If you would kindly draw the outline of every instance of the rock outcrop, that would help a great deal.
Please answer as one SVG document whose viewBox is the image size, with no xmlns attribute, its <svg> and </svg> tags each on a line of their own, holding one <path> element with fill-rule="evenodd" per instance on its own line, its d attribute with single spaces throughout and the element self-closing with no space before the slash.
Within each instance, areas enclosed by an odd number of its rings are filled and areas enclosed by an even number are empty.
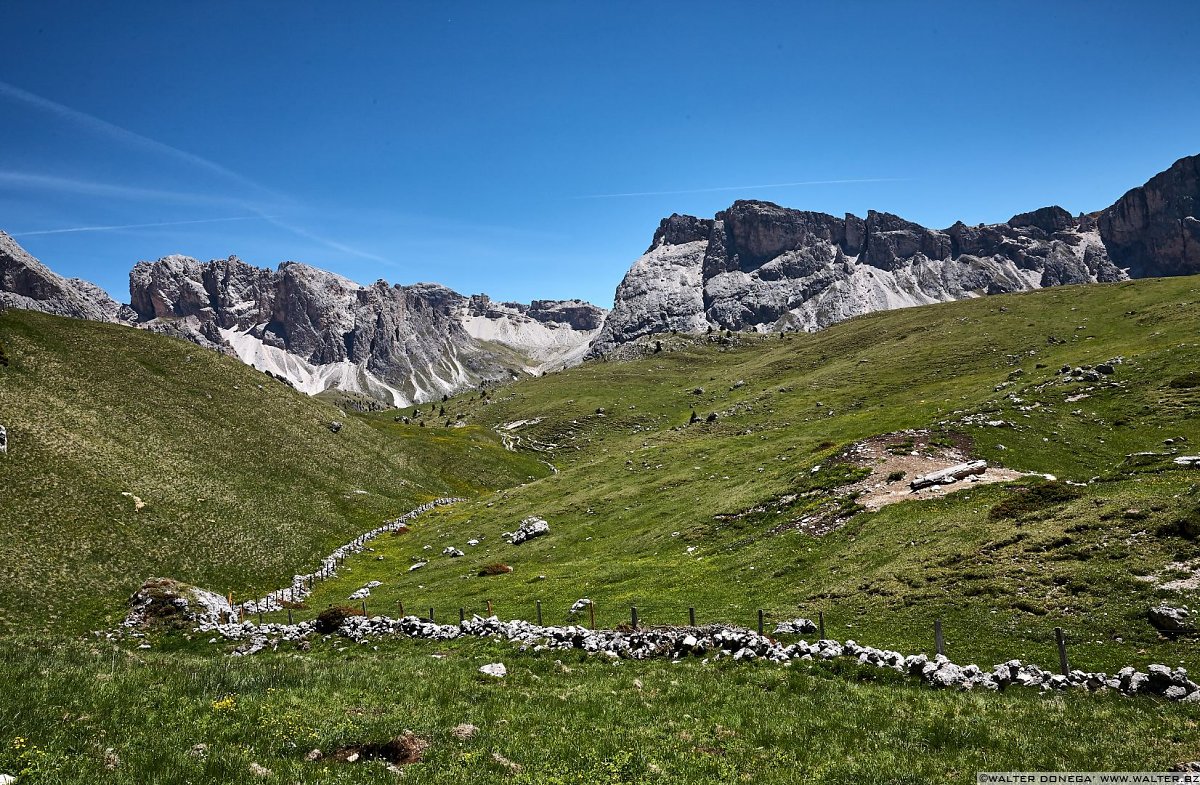
<svg viewBox="0 0 1200 785">
<path fill-rule="evenodd" d="M 0 231 L 0 308 L 13 308 L 38 311 L 67 317 L 110 322 L 127 320 L 132 314 L 96 285 L 77 279 L 68 279 L 55 273 L 28 253 L 8 234 Z"/>
<path fill-rule="evenodd" d="M 739 201 L 710 220 L 678 215 L 662 220 L 649 250 L 635 263 L 618 288 L 612 312 L 590 352 L 602 355 L 616 346 L 648 334 L 674 330 L 697 332 L 711 328 L 760 331 L 815 330 L 869 312 L 1063 284 L 1122 280 L 1126 275 L 1110 261 L 1091 217 L 1073 217 L 1060 207 L 1049 207 L 1016 216 L 1006 223 L 971 227 L 958 223 L 946 230 L 932 230 L 888 213 L 870 211 L 865 219 L 849 214 L 842 218 L 821 213 L 795 210 L 760 201 Z"/>
<path fill-rule="evenodd" d="M 1145 277 L 1187 275 L 1200 272 L 1200 154 L 1181 159 L 1140 187 L 1132 189 L 1098 217 L 1099 231 L 1113 261 L 1120 266 L 1128 269 L 1131 277 Z"/>
<path fill-rule="evenodd" d="M 1055 205 L 1015 215 L 1005 223 L 969 226 L 961 222 L 943 230 L 930 229 L 888 213 L 869 211 L 865 218 L 796 210 L 761 201 L 738 201 L 711 219 L 675 214 L 661 221 L 649 249 L 634 264 L 617 288 L 613 309 L 588 354 L 595 357 L 642 336 L 669 331 L 701 332 L 706 330 L 811 331 L 869 312 L 1056 285 L 1115 281 L 1130 277 L 1200 273 L 1200 155 L 1183 159 L 1101 212 L 1075 216 Z"/>
<path fill-rule="evenodd" d="M 582 301 L 534 301 L 530 306 L 512 303 L 493 304 L 484 294 L 468 298 L 438 284 L 391 285 L 381 280 L 367 287 L 335 274 L 290 261 L 273 271 L 253 267 L 235 257 L 203 263 L 187 257 L 171 256 L 137 264 L 130 275 L 131 304 L 144 326 L 170 325 L 192 341 L 227 344 L 244 362 L 289 380 L 297 389 L 313 394 L 332 387 L 376 397 L 398 406 L 429 400 L 486 382 L 510 380 L 517 374 L 577 361 L 598 329 L 605 312 Z"/>
</svg>

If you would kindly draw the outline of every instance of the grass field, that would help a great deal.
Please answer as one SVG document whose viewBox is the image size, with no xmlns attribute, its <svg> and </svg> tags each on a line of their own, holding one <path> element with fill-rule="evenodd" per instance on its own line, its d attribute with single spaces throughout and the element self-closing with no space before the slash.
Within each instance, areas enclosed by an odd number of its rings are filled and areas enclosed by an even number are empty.
<svg viewBox="0 0 1200 785">
<path fill-rule="evenodd" d="M 367 600 L 371 613 L 436 611 L 441 622 L 492 605 L 499 616 L 533 618 L 540 599 L 546 623 L 564 622 L 574 600 L 591 596 L 603 627 L 625 622 L 636 604 L 643 624 L 684 623 L 692 606 L 701 621 L 767 622 L 823 612 L 829 636 L 913 653 L 932 649 L 932 620 L 943 619 L 951 658 L 987 666 L 1014 657 L 1053 666 L 1053 627 L 1066 629 L 1073 665 L 1093 670 L 1158 662 L 1195 668 L 1194 638 L 1163 638 L 1145 620 L 1152 603 L 1196 603 L 1196 589 L 1161 585 L 1190 578 L 1200 563 L 1200 474 L 1171 464 L 1172 454 L 1200 453 L 1200 340 L 1196 326 L 1199 282 L 1183 278 L 1051 290 L 872 315 L 811 335 L 658 336 L 664 350 L 627 363 L 601 362 L 420 407 L 424 427 L 395 422 L 397 412 L 343 413 L 223 357 L 137 331 L 10 312 L 0 316 L 0 423 L 9 427 L 10 453 L 1 463 L 0 613 L 9 632 L 0 713 L 0 771 L 33 761 L 12 740 L 43 750 L 37 782 L 249 782 L 256 762 L 280 782 L 394 781 L 381 764 L 305 763 L 305 752 L 387 740 L 407 728 L 430 741 L 426 761 L 403 769 L 414 782 L 967 782 L 977 769 L 1156 770 L 1200 756 L 1195 707 L 1113 696 L 941 693 L 847 663 L 798 666 L 600 662 L 577 655 L 520 655 L 504 644 L 392 642 L 352 647 L 336 639 L 241 660 L 199 640 L 157 639 L 148 651 L 69 638 L 119 617 L 123 598 L 148 575 L 161 574 L 244 596 L 286 583 L 348 538 L 437 495 L 463 495 L 467 501 L 420 516 L 407 534 L 379 538 L 294 614 L 308 618 L 372 580 L 383 582 Z M 860 440 L 915 427 L 1001 466 L 1057 477 L 963 488 L 938 500 L 902 502 L 866 513 L 840 488 L 863 473 L 838 457 Z M 513 547 L 500 537 L 532 514 L 548 520 L 551 534 Z M 1058 370 L 1119 360 L 1097 383 Z M 796 521 L 837 517 L 844 525 L 814 537 Z M 463 721 L 481 726 L 475 739 L 459 741 L 448 730 Z M 479 664 L 506 661 L 508 679 L 482 677 Z M 511 574 L 479 575 L 495 562 L 512 566 Z M 197 742 L 210 745 L 207 759 L 187 754 Z M 103 770 L 109 746 L 121 763 Z"/>
<path fill-rule="evenodd" d="M 431 498 L 502 487 L 547 472 L 541 463 L 505 452 L 495 434 L 476 428 L 417 435 L 348 416 L 238 362 L 185 343 L 119 326 L 68 320 L 29 312 L 10 311 L 0 315 L 0 342 L 10 363 L 0 368 L 0 424 L 7 426 L 9 448 L 0 465 L 0 628 L 79 632 L 120 617 L 124 600 L 147 577 L 163 574 L 242 595 L 284 582 L 307 560 Z M 345 425 L 336 435 L 328 426 L 337 420 Z"/>
</svg>

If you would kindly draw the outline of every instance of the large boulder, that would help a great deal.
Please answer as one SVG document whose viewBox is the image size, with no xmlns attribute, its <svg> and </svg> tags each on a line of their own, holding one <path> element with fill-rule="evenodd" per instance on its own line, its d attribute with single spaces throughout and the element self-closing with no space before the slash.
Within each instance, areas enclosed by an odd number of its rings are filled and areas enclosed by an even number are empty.
<svg viewBox="0 0 1200 785">
<path fill-rule="evenodd" d="M 1195 629 L 1190 610 L 1185 606 L 1176 607 L 1164 604 L 1150 608 L 1147 614 L 1148 620 L 1154 627 L 1162 632 L 1170 634 L 1176 634 L 1194 631 Z"/>
<path fill-rule="evenodd" d="M 201 623 L 219 623 L 227 621 L 232 613 L 232 609 L 227 599 L 213 592 L 168 578 L 148 578 L 128 600 L 129 610 L 122 626 L 139 628 L 156 627 L 178 628 Z"/>
</svg>

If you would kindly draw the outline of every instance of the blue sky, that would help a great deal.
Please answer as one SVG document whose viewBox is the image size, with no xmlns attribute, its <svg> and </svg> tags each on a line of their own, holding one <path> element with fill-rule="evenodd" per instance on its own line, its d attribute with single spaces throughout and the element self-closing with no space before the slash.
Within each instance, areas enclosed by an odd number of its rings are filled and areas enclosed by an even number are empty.
<svg viewBox="0 0 1200 785">
<path fill-rule="evenodd" d="M 0 226 L 59 273 L 88 278 L 127 300 L 126 272 L 135 261 L 178 252 L 204 259 L 235 255 L 263 267 L 294 258 L 362 281 L 438 281 L 467 294 L 483 291 L 500 300 L 582 296 L 606 307 L 621 276 L 648 244 L 659 220 L 673 212 L 710 216 L 740 197 L 835 213 L 886 210 L 931 226 L 1005 220 L 1013 214 L 1055 202 L 1074 212 L 1100 209 L 1180 157 L 1200 152 L 1200 4 L 1091 2 L 583 3 L 73 2 L 0 2 L 5 52 L 0 71 Z"/>
</svg>

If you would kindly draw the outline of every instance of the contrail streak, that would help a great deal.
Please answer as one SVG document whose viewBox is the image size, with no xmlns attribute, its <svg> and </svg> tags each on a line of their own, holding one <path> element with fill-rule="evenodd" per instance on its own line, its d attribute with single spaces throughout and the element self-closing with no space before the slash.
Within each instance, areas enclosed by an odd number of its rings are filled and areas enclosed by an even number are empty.
<svg viewBox="0 0 1200 785">
<path fill-rule="evenodd" d="M 92 115 L 72 108 L 14 86 L 0 80 L 0 94 L 71 121 L 93 131 L 125 143 L 139 146 L 176 159 L 223 177 L 240 185 L 270 196 L 275 199 L 287 201 L 286 197 L 248 178 L 203 157 L 155 140 Z"/>
<path fill-rule="evenodd" d="M 675 195 L 776 188 L 819 185 L 870 183 L 893 182 L 902 182 L 909 178 L 862 178 L 855 179 L 817 180 L 737 186 L 725 186 L 693 189 L 619 193 L 587 195 L 572 197 L 576 199 L 591 199 Z"/>
<path fill-rule="evenodd" d="M 119 225 L 74 227 L 13 233 L 12 237 L 21 237 L 82 232 L 98 232 L 157 227 L 163 227 L 251 220 L 269 220 L 270 216 L 244 216 L 220 218 L 134 224 Z"/>
<path fill-rule="evenodd" d="M 185 203 L 220 205 L 252 209 L 244 200 L 225 197 L 216 197 L 184 192 L 114 184 L 26 172 L 0 171 L 0 186 L 11 185 L 85 195 L 92 195 L 137 200 L 171 201 Z"/>
<path fill-rule="evenodd" d="M 73 122 L 94 132 L 118 141 L 161 154 L 222 177 L 245 188 L 267 195 L 274 201 L 295 205 L 292 199 L 206 158 L 174 147 L 91 115 L 27 91 L 0 80 L 0 97 L 8 97 Z M 255 212 L 272 224 L 296 235 L 338 251 L 370 260 L 388 263 L 381 257 L 315 234 L 303 228 L 277 220 L 246 200 L 239 200 L 238 205 Z M 122 195 L 147 197 L 153 194 L 152 190 L 109 185 L 110 193 L 124 191 Z M 48 185 L 53 178 L 44 178 L 42 185 Z M 0 182 L 11 178 L 4 178 L 0 172 Z M 60 185 L 70 181 L 59 180 Z"/>
</svg>

